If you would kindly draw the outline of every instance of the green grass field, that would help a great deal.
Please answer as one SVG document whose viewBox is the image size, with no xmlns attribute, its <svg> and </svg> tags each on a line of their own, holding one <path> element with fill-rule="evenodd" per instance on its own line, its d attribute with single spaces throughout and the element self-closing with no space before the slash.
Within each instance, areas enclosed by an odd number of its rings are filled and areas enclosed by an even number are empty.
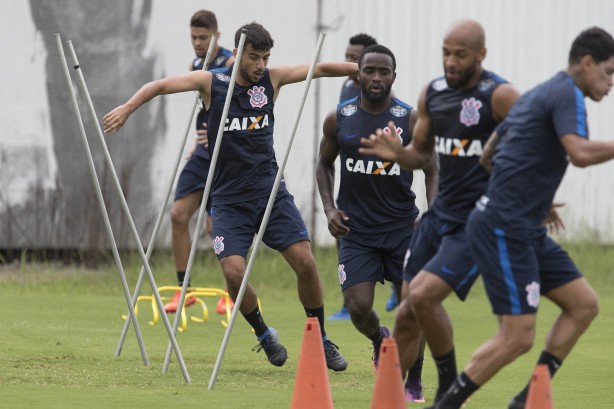
<svg viewBox="0 0 614 409">
<path fill-rule="evenodd" d="M 177 363 L 173 358 L 168 375 L 161 374 L 168 339 L 163 325 L 150 326 L 151 308 L 145 303 L 139 305 L 139 321 L 151 364 L 144 367 L 133 330 L 129 334 L 121 357 L 114 356 L 123 322 L 120 317 L 126 309 L 118 275 L 113 264 L 93 269 L 58 265 L 53 263 L 0 265 L 0 292 L 3 308 L 0 317 L 0 408 L 166 408 L 170 407 L 229 408 L 288 408 L 291 402 L 305 319 L 296 295 L 294 276 L 281 257 L 264 249 L 256 261 L 251 281 L 259 292 L 266 322 L 278 330 L 289 353 L 288 363 L 282 368 L 271 367 L 263 353 L 251 352 L 256 340 L 241 316 L 236 322 L 214 390 L 206 389 L 225 332 L 213 310 L 207 323 L 189 323 L 186 331 L 177 337 L 192 383 L 186 384 Z M 597 245 L 568 245 L 568 249 L 600 295 L 601 313 L 557 375 L 553 384 L 555 408 L 611 408 L 614 399 L 614 248 Z M 375 376 L 372 367 L 370 342 L 356 331 L 349 321 L 328 322 L 327 332 L 349 362 L 348 371 L 329 374 L 331 391 L 336 409 L 369 408 Z M 546 332 L 558 311 L 545 300 L 539 314 L 537 339 L 533 350 L 502 371 L 472 398 L 467 408 L 505 408 L 510 397 L 525 384 L 541 349 Z M 446 304 L 454 322 L 458 367 L 466 363 L 474 349 L 496 332 L 496 322 L 479 282 L 465 304 L 451 298 Z M 336 276 L 336 253 L 332 248 L 315 252 L 325 282 L 327 315 L 342 303 Z M 222 282 L 219 266 L 211 255 L 204 254 L 196 261 L 192 282 L 196 286 L 220 287 Z M 174 285 L 174 273 L 169 255 L 158 255 L 151 263 L 158 285 Z M 436 383 L 435 368 L 427 351 L 423 376 L 427 405 L 408 404 L 409 408 L 427 406 L 432 400 Z M 393 326 L 394 314 L 385 312 L 383 307 L 389 292 L 389 286 L 378 286 L 375 306 L 384 324 Z M 127 263 L 126 271 L 132 292 L 138 271 L 138 261 L 133 255 Z M 205 298 L 210 309 L 214 310 L 217 299 Z M 192 307 L 187 315 L 196 314 L 198 310 Z M 142 294 L 149 293 L 147 283 Z"/>
</svg>

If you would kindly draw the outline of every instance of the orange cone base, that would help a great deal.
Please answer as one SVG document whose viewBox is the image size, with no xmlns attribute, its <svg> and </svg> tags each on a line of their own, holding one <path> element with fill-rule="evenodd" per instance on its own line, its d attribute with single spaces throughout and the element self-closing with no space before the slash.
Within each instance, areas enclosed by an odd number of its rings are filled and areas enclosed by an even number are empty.
<svg viewBox="0 0 614 409">
<path fill-rule="evenodd" d="M 553 409 L 554 407 L 552 396 L 550 373 L 547 365 L 543 364 L 539 364 L 535 369 L 532 377 L 526 404 L 525 409 Z"/>
<path fill-rule="evenodd" d="M 371 405 L 371 409 L 406 409 L 406 404 L 403 381 L 401 374 L 400 360 L 397 346 L 394 338 L 385 338 L 380 346 L 379 360 L 374 389 Z"/>
<path fill-rule="evenodd" d="M 294 387 L 291 409 L 334 409 L 330 388 L 320 328 L 317 318 L 313 317 L 308 317 L 305 327 L 301 351 L 298 364 Z"/>
</svg>

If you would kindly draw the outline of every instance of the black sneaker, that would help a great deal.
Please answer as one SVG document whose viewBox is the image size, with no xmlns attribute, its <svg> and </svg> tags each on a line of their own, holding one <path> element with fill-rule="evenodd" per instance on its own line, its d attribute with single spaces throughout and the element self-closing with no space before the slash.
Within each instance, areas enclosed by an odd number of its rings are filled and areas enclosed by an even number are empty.
<svg viewBox="0 0 614 409">
<path fill-rule="evenodd" d="M 508 404 L 508 409 L 525 409 L 526 397 L 521 397 L 520 394 L 512 398 Z"/>
<path fill-rule="evenodd" d="M 276 366 L 283 366 L 287 359 L 287 351 L 285 347 L 278 342 L 279 336 L 275 328 L 269 327 L 265 333 L 258 337 L 259 344 L 258 344 L 251 350 L 253 351 L 260 352 L 263 348 L 270 363 Z"/>
<path fill-rule="evenodd" d="M 382 334 L 382 338 L 377 342 L 372 342 L 373 348 L 374 348 L 372 360 L 373 360 L 374 368 L 377 369 L 379 358 L 379 356 L 380 348 L 384 338 L 389 338 L 390 336 L 390 331 L 387 327 L 382 325 L 380 328 Z"/>
<path fill-rule="evenodd" d="M 324 351 L 326 362 L 328 368 L 334 371 L 344 371 L 347 367 L 347 362 L 344 358 L 338 351 L 338 346 L 331 341 L 327 339 L 323 341 Z"/>
</svg>

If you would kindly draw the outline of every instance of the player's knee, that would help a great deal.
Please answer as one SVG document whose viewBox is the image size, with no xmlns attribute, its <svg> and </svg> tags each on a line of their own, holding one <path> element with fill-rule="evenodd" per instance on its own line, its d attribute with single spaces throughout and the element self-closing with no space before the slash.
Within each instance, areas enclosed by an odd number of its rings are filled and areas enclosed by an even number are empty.
<svg viewBox="0 0 614 409">
<path fill-rule="evenodd" d="M 223 273 L 226 281 L 229 287 L 235 288 L 239 288 L 242 282 L 244 274 L 244 269 L 241 268 L 237 268 L 233 266 L 223 266 Z"/>
<path fill-rule="evenodd" d="M 419 287 L 410 287 L 409 296 L 409 300 L 411 304 L 411 308 L 418 314 L 424 312 L 429 311 L 433 309 L 435 304 L 432 298 L 428 292 L 423 290 L 423 288 Z"/>
<path fill-rule="evenodd" d="M 515 346 L 516 351 L 516 355 L 519 355 L 524 354 L 531 350 L 533 346 L 534 341 L 534 337 L 533 334 L 525 334 L 524 336 L 520 338 L 519 342 Z"/>
<path fill-rule="evenodd" d="M 414 319 L 414 314 L 412 308 L 411 303 L 409 298 L 403 298 L 397 307 L 397 320 L 406 321 Z"/>
<path fill-rule="evenodd" d="M 353 319 L 357 319 L 359 320 L 363 317 L 368 317 L 372 309 L 373 306 L 361 299 L 354 298 L 350 300 L 346 299 L 345 302 L 349 312 Z"/>
<path fill-rule="evenodd" d="M 186 226 L 189 222 L 191 216 L 181 206 L 173 205 L 170 214 L 171 219 L 173 226 L 177 227 L 178 226 Z"/>
<path fill-rule="evenodd" d="M 504 350 L 511 356 L 515 358 L 530 351 L 534 343 L 535 333 L 534 329 L 526 329 L 524 330 L 514 331 L 513 333 L 509 333 L 501 336 L 504 340 Z"/>
<path fill-rule="evenodd" d="M 317 275 L 317 270 L 315 261 L 312 255 L 310 254 L 303 254 L 300 256 L 295 258 L 292 264 L 295 270 L 296 274 L 300 277 L 308 276 L 313 275 Z"/>
<path fill-rule="evenodd" d="M 600 310 L 598 302 L 596 298 L 595 298 L 593 304 L 592 302 L 588 308 L 587 314 L 587 318 L 591 321 L 595 319 L 599 313 Z"/>
<path fill-rule="evenodd" d="M 414 313 L 411 307 L 409 300 L 404 301 L 406 302 L 401 302 L 397 308 L 397 312 L 395 318 L 394 324 L 394 328 L 395 338 L 401 334 L 404 338 L 417 336 L 420 332 L 420 328 L 418 322 Z"/>
<path fill-rule="evenodd" d="M 576 320 L 582 326 L 587 326 L 595 319 L 599 312 L 599 307 L 598 302 L 596 297 L 583 303 L 575 310 L 573 314 Z"/>
</svg>

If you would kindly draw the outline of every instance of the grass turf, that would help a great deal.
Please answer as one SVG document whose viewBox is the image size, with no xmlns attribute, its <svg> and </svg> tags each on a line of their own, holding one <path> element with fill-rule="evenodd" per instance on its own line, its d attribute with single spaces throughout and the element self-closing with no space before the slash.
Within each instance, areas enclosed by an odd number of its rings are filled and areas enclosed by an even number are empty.
<svg viewBox="0 0 614 409">
<path fill-rule="evenodd" d="M 216 299 L 206 298 L 211 313 L 209 322 L 202 324 L 189 322 L 187 332 L 178 334 L 178 340 L 192 383 L 186 384 L 174 357 L 167 375 L 161 373 L 168 338 L 162 324 L 150 327 L 151 310 L 146 303 L 140 304 L 139 321 L 151 364 L 144 367 L 133 330 L 129 334 L 120 358 L 114 356 L 122 325 L 120 315 L 125 313 L 125 303 L 115 267 L 108 265 L 93 269 L 57 265 L 53 263 L 0 266 L 0 291 L 3 307 L 0 323 L 0 408 L 29 408 L 33 406 L 48 408 L 159 408 L 193 406 L 212 408 L 288 408 L 291 401 L 304 324 L 304 314 L 296 296 L 294 275 L 281 257 L 264 249 L 256 262 L 251 281 L 261 297 L 265 321 L 278 330 L 289 352 L 289 360 L 283 368 L 271 367 L 264 354 L 250 351 L 257 342 L 243 318 L 237 319 L 214 390 L 207 388 L 224 332 L 214 311 Z M 564 364 L 553 384 L 555 406 L 559 409 L 583 407 L 609 408 L 614 400 L 614 358 L 611 342 L 614 337 L 614 260 L 610 246 L 580 244 L 566 246 L 600 296 L 601 313 Z M 348 371 L 329 374 L 332 395 L 336 409 L 369 408 L 373 390 L 374 376 L 370 359 L 370 342 L 356 331 L 349 321 L 326 321 L 327 332 L 349 362 Z M 547 330 L 558 310 L 545 300 L 539 312 L 538 333 L 533 350 L 506 368 L 473 396 L 468 408 L 504 408 L 511 396 L 525 384 L 541 349 Z M 478 282 L 465 304 L 451 298 L 445 302 L 455 326 L 457 358 L 460 370 L 479 345 L 496 332 L 496 323 L 482 287 Z M 321 249 L 316 255 L 326 288 L 326 313 L 331 313 L 341 305 L 341 298 L 336 279 L 336 254 L 334 249 Z M 196 262 L 192 282 L 196 286 L 223 286 L 220 271 L 214 258 L 205 253 Z M 151 261 L 158 285 L 174 285 L 172 258 L 161 253 Z M 436 384 L 435 369 L 427 351 L 423 375 L 427 405 L 408 404 L 408 407 L 425 407 L 432 401 Z M 383 308 L 389 293 L 389 286 L 378 286 L 375 304 L 383 323 L 392 327 L 394 315 Z M 138 258 L 128 257 L 126 270 L 132 293 L 138 270 Z M 188 310 L 189 316 L 197 311 L 193 307 Z M 146 281 L 142 294 L 148 293 Z"/>
</svg>

